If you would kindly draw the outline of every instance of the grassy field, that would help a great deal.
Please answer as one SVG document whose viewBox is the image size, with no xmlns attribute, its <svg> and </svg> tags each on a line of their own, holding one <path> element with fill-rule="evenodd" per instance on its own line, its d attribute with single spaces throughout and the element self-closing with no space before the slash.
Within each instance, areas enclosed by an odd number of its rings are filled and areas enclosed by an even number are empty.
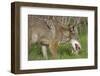
<svg viewBox="0 0 100 76">
<path fill-rule="evenodd" d="M 71 53 L 71 48 L 72 50 L 71 45 L 70 43 L 62 44 L 59 46 L 58 50 L 57 59 L 74 59 L 83 58 L 87 58 L 88 56 L 88 55 L 87 51 L 88 53 L 87 48 L 87 35 L 86 34 L 82 34 L 78 37 L 80 38 L 81 47 L 82 47 L 80 52 L 78 56 L 75 55 Z M 41 50 L 41 49 L 40 45 L 33 44 L 31 49 L 29 49 L 28 54 L 28 60 L 44 60 Z M 51 59 L 51 55 L 49 49 L 48 50 L 48 59 L 50 60 Z"/>
</svg>

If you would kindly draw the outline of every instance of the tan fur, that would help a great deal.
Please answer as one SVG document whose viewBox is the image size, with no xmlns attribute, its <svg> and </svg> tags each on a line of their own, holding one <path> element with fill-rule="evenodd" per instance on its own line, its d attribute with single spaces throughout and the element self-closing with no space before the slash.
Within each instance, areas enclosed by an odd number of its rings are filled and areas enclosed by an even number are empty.
<svg viewBox="0 0 100 76">
<path fill-rule="evenodd" d="M 58 45 L 58 41 L 52 40 L 49 45 L 49 48 L 53 58 L 54 60 L 57 56 L 57 51 Z"/>
</svg>

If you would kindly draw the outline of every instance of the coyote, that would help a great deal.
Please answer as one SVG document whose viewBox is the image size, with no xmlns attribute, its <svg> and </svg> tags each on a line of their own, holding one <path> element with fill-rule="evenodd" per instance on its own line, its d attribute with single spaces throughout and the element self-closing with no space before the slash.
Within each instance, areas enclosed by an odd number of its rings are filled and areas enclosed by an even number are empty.
<svg viewBox="0 0 100 76">
<path fill-rule="evenodd" d="M 29 38 L 29 48 L 31 47 L 32 43 L 37 43 L 41 44 L 42 50 L 43 55 L 45 59 L 48 59 L 47 52 L 47 48 L 51 49 L 50 50 L 50 54 L 51 53 L 53 59 L 55 59 L 57 56 L 57 49 L 60 43 L 64 43 L 69 42 L 72 44 L 73 50 L 72 52 L 75 52 L 77 55 L 79 51 L 81 47 L 81 46 L 77 39 L 76 38 L 75 27 L 70 25 L 67 28 L 60 23 L 62 22 L 57 21 L 56 17 L 49 17 L 49 16 L 45 18 L 44 16 L 44 18 L 36 16 L 29 15 L 28 18 L 29 18 L 28 21 L 29 19 L 28 24 L 29 28 L 28 32 Z"/>
</svg>

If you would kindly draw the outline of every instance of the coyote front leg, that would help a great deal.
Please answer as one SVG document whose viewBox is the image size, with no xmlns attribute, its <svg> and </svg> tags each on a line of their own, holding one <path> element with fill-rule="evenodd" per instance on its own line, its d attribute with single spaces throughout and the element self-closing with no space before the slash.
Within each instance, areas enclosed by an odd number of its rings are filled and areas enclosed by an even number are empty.
<svg viewBox="0 0 100 76">
<path fill-rule="evenodd" d="M 58 42 L 56 41 L 51 41 L 49 45 L 49 48 L 52 55 L 53 59 L 56 59 L 57 58 L 57 54 Z"/>
<path fill-rule="evenodd" d="M 47 47 L 42 45 L 42 49 L 43 57 L 46 59 L 48 59 L 47 52 Z"/>
</svg>

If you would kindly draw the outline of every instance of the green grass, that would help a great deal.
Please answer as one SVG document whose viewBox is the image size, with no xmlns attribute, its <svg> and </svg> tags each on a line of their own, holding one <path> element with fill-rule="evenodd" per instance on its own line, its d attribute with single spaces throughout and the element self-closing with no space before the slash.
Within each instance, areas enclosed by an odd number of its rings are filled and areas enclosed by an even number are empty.
<svg viewBox="0 0 100 76">
<path fill-rule="evenodd" d="M 71 53 L 71 48 L 72 50 L 71 45 L 70 43 L 62 44 L 59 46 L 57 52 L 58 50 L 57 55 L 57 59 L 73 59 L 86 58 L 88 57 L 88 55 L 87 51 L 88 53 L 87 48 L 87 35 L 86 34 L 82 34 L 78 37 L 80 37 L 81 48 L 82 47 L 80 51 L 78 56 Z M 28 54 L 28 60 L 44 60 L 44 58 L 42 54 L 41 47 L 39 44 L 33 44 L 31 49 L 29 49 Z M 51 56 L 49 49 L 48 50 L 48 60 L 52 59 Z"/>
</svg>

